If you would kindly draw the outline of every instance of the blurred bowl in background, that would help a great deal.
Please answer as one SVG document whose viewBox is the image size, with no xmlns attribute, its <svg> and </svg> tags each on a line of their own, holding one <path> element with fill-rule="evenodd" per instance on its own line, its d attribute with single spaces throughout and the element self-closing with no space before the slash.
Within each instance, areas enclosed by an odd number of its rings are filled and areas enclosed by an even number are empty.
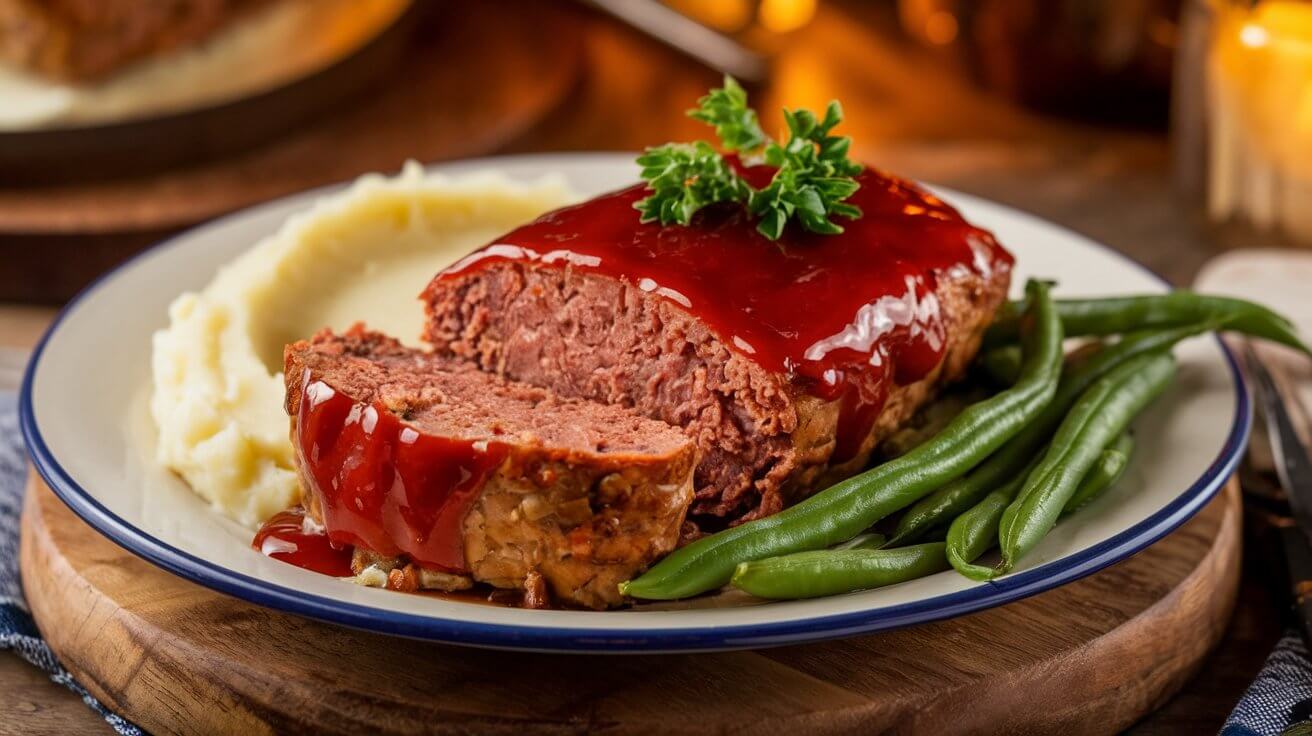
<svg viewBox="0 0 1312 736">
<path fill-rule="evenodd" d="M 1101 123 L 1160 126 L 1166 122 L 1180 0 L 910 0 L 899 0 L 898 10 L 904 32 L 928 46 L 955 55 L 969 74 L 986 87 L 1035 109 Z"/>
<path fill-rule="evenodd" d="M 58 56 L 59 62 L 38 63 L 62 47 L 79 42 L 78 37 L 44 34 L 49 50 L 31 45 L 20 54 L 12 49 L 30 23 L 0 22 L 0 163 L 4 186 L 119 177 L 208 160 L 248 149 L 289 130 L 367 88 L 398 59 L 412 9 L 410 0 L 271 0 L 216 28 L 207 36 L 107 68 L 93 67 L 71 52 Z M 19 55 L 32 63 L 24 67 L 15 60 Z M 150 4 L 134 6 L 149 13 Z M 168 27 L 156 29 L 167 36 Z"/>
</svg>

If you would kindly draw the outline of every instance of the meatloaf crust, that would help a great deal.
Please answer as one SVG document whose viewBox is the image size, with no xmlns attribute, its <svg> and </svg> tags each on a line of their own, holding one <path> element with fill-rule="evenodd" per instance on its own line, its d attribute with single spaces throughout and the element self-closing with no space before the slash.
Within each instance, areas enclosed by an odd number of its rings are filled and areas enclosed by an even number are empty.
<svg viewBox="0 0 1312 736">
<path fill-rule="evenodd" d="M 364 405 L 383 407 L 420 435 L 504 446 L 504 459 L 491 471 L 466 512 L 461 529 L 467 576 L 498 587 L 525 589 L 540 575 L 557 600 L 597 609 L 621 602 L 617 586 L 674 548 L 692 495 L 692 472 L 697 460 L 695 445 L 678 430 L 616 406 L 559 398 L 546 390 L 507 381 L 467 364 L 404 347 L 396 341 L 358 325 L 340 336 L 327 331 L 285 348 L 287 406 L 307 511 L 334 533 L 333 517 L 307 454 L 319 455 L 319 446 L 305 453 L 298 423 L 307 387 L 318 381 Z M 404 550 L 383 543 L 371 555 L 387 571 L 405 560 Z M 462 587 L 460 576 L 436 574 L 419 577 L 443 581 L 446 587 Z"/>
<path fill-rule="evenodd" d="M 696 498 L 690 512 L 704 530 L 772 514 L 812 492 L 861 469 L 877 445 L 949 382 L 960 379 L 978 349 L 984 330 L 1005 298 L 1010 282 L 1010 262 L 1001 262 L 983 274 L 969 268 L 946 269 L 932 276 L 946 338 L 941 361 L 920 380 L 891 387 L 881 412 L 851 458 L 833 463 L 839 425 L 840 401 L 820 399 L 798 388 L 789 375 L 763 368 L 674 301 L 617 278 L 562 263 L 554 266 L 518 261 L 499 261 L 432 281 L 424 294 L 428 319 L 424 338 L 440 353 L 476 361 L 483 369 L 568 396 L 632 407 L 641 414 L 684 428 L 702 454 L 696 473 Z"/>
</svg>

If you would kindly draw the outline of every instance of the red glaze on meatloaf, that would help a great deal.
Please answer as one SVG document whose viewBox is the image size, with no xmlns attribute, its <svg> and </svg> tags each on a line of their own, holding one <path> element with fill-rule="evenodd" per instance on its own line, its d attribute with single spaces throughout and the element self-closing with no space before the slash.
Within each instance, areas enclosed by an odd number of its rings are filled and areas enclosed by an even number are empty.
<svg viewBox="0 0 1312 736">
<path fill-rule="evenodd" d="M 850 201 L 864 211 L 860 219 L 840 221 L 846 232 L 828 237 L 790 228 L 778 242 L 763 238 L 740 206 L 704 209 L 690 227 L 641 224 L 633 205 L 649 192 L 639 185 L 553 212 L 507 234 L 437 275 L 423 294 L 428 315 L 425 337 L 439 353 L 475 360 L 484 369 L 567 396 L 618 404 L 684 429 L 700 449 L 693 513 L 704 529 L 766 515 L 864 466 L 876 444 L 950 381 L 960 377 L 977 350 L 983 331 L 1006 296 L 1013 260 L 990 233 L 967 223 L 954 209 L 912 183 L 869 169 L 858 177 L 861 187 Z M 743 171 L 761 185 L 772 172 L 759 166 Z"/>
<path fill-rule="evenodd" d="M 321 523 L 333 543 L 357 547 L 356 567 L 362 559 L 389 571 L 410 561 L 441 588 L 466 587 L 468 578 L 507 588 L 531 588 L 539 575 L 558 601 L 597 608 L 620 603 L 617 586 L 675 547 L 691 497 L 696 446 L 679 430 L 619 407 L 556 397 L 548 391 L 505 380 L 466 363 L 403 347 L 395 340 L 356 326 L 341 336 L 327 332 L 285 348 L 287 407 L 307 513 Z"/>
</svg>

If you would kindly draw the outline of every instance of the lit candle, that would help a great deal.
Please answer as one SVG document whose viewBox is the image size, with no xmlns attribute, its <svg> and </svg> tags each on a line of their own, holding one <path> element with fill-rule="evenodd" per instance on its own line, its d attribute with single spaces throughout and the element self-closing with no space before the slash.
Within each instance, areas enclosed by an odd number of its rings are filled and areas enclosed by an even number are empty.
<svg viewBox="0 0 1312 736">
<path fill-rule="evenodd" d="M 1242 219 L 1261 229 L 1279 231 L 1293 239 L 1312 246 L 1312 4 L 1298 0 L 1266 0 L 1253 6 L 1237 3 L 1218 7 L 1209 57 L 1208 88 L 1210 114 L 1208 192 L 1209 213 L 1216 221 Z"/>
</svg>

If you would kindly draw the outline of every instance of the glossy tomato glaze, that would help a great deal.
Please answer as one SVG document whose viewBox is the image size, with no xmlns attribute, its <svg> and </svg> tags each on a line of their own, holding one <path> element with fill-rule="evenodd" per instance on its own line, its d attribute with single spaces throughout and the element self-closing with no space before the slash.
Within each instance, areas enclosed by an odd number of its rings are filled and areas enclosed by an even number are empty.
<svg viewBox="0 0 1312 736">
<path fill-rule="evenodd" d="M 440 278 L 453 278 L 500 261 L 518 261 L 551 268 L 570 267 L 612 276 L 677 303 L 707 323 L 729 347 L 769 370 L 783 372 L 802 390 L 827 400 L 842 399 L 834 463 L 853 457 L 881 411 L 892 382 L 903 385 L 921 380 L 941 362 L 945 347 L 945 324 L 935 292 L 938 278 L 971 271 L 984 277 L 1000 268 L 1009 269 L 1014 261 L 989 232 L 967 223 L 955 209 L 911 183 L 868 168 L 857 177 L 860 188 L 849 201 L 864 212 L 860 219 L 837 218 L 845 233 L 820 236 L 790 225 L 779 241 L 770 241 L 755 230 L 755 222 L 738 206 L 707 208 L 688 227 L 640 223 L 634 204 L 650 192 L 641 184 L 550 213 L 513 231 L 447 269 Z M 765 186 L 773 172 L 768 167 L 739 168 L 754 186 Z"/>
<path fill-rule="evenodd" d="M 466 571 L 461 528 L 465 516 L 491 471 L 504 460 L 509 449 L 503 443 L 463 441 L 425 435 L 408 426 L 382 405 L 360 402 L 309 376 L 304 380 L 299 410 L 296 450 L 315 487 L 307 490 L 317 498 L 329 540 L 337 545 L 360 546 L 385 556 L 407 555 L 422 567 L 456 573 Z"/>
<path fill-rule="evenodd" d="M 836 236 L 816 235 L 791 227 L 777 243 L 762 237 L 740 207 L 705 210 L 691 227 L 640 224 L 633 204 L 648 193 L 642 184 L 551 213 L 504 236 L 443 272 L 448 278 L 504 260 L 601 272 L 677 303 L 706 322 L 734 350 L 771 371 L 783 371 L 801 389 L 828 400 L 842 400 L 834 462 L 854 456 L 882 408 L 891 382 L 902 385 L 920 380 L 942 362 L 946 329 L 935 293 L 938 277 L 967 271 L 984 276 L 1013 262 L 989 232 L 972 226 L 943 201 L 902 180 L 869 169 L 858 177 L 861 187 L 850 201 L 864 210 L 862 219 L 840 221 L 846 232 Z M 358 545 L 387 556 L 406 554 L 424 567 L 463 572 L 462 520 L 489 473 L 505 458 L 504 445 L 454 441 L 421 435 L 382 407 L 359 402 L 307 376 L 300 403 L 297 453 L 314 482 L 328 536 L 307 535 L 296 509 L 276 516 L 258 534 L 253 545 L 273 557 L 332 575 L 349 575 L 349 546 Z M 742 169 L 753 185 L 764 186 L 772 172 L 760 167 Z"/>
<path fill-rule="evenodd" d="M 329 539 L 324 529 L 311 522 L 307 524 L 304 508 L 297 506 L 274 515 L 263 524 L 253 539 L 252 546 L 266 556 L 316 572 L 337 577 L 346 577 L 352 575 L 351 563 L 352 551 L 349 547 L 334 545 Z"/>
</svg>

